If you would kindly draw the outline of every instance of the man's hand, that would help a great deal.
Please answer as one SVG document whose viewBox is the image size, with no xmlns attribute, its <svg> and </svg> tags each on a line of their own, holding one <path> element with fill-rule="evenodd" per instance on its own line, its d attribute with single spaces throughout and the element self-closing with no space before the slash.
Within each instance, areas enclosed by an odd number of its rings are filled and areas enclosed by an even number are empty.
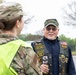
<svg viewBox="0 0 76 75">
<path fill-rule="evenodd" d="M 43 63 L 40 67 L 42 73 L 43 73 L 47 74 L 49 71 L 48 65 L 44 64 Z"/>
</svg>

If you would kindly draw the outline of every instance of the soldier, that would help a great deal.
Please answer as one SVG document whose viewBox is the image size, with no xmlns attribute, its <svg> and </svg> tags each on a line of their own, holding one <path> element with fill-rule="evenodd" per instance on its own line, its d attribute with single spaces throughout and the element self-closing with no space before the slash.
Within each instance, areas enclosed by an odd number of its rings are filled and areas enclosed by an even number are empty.
<svg viewBox="0 0 76 75">
<path fill-rule="evenodd" d="M 24 21 L 23 19 L 24 13 L 20 4 L 18 3 L 9 2 L 5 2 L 5 3 L 0 4 L 0 75 L 41 75 L 40 69 L 39 66 L 38 57 L 36 53 L 32 50 L 31 46 L 26 43 L 18 38 L 17 35 L 19 35 L 24 25 Z"/>
<path fill-rule="evenodd" d="M 38 41 L 36 41 L 31 44 L 34 50 L 38 55 L 40 57 L 40 61 L 42 65 L 41 64 L 41 68 L 40 66 L 42 73 L 43 71 L 43 75 L 76 75 L 75 68 L 71 52 L 71 50 L 67 44 L 66 42 L 62 41 L 59 40 L 57 34 L 58 36 L 59 28 L 59 24 L 57 20 L 55 19 L 48 19 L 44 22 L 44 26 L 43 31 L 44 35 L 42 39 Z"/>
</svg>

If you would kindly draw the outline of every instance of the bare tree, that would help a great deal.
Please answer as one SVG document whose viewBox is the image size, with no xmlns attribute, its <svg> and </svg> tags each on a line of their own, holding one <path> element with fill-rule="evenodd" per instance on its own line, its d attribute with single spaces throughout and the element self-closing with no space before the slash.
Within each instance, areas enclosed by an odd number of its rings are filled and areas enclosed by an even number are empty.
<svg viewBox="0 0 76 75">
<path fill-rule="evenodd" d="M 72 26 L 76 27 L 76 1 L 71 1 L 73 2 L 66 4 L 68 5 L 63 8 L 62 9 L 63 13 L 62 18 L 63 16 L 63 22 L 65 25 Z"/>
<path fill-rule="evenodd" d="M 28 24 L 29 26 L 30 24 L 34 18 L 34 15 L 30 16 L 28 16 L 24 17 L 24 21 L 25 19 L 24 23 L 27 25 L 24 25 L 23 31 L 26 35 L 26 31 L 24 31 L 28 28 Z"/>
<path fill-rule="evenodd" d="M 42 30 L 38 30 L 37 32 L 36 30 L 36 35 L 43 35 L 43 31 Z"/>
<path fill-rule="evenodd" d="M 32 17 L 28 17 L 25 21 L 25 24 L 31 23 L 30 22 L 34 17 L 35 16 L 30 16 Z"/>
</svg>

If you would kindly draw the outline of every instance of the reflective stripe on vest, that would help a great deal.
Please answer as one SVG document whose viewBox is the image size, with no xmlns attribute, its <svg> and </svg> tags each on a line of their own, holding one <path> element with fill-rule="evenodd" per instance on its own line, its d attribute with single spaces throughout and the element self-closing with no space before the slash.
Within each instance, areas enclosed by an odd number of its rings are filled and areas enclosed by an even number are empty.
<svg viewBox="0 0 76 75">
<path fill-rule="evenodd" d="M 9 69 L 10 65 L 21 44 L 22 46 L 26 46 L 27 45 L 27 47 L 31 47 L 21 40 L 14 40 L 14 41 L 11 41 L 5 44 L 0 45 L 0 68 L 1 68 L 1 65 L 3 65 L 2 69 L 3 68 L 3 73 L 5 72 L 5 74 L 4 75 L 19 75 L 12 68 Z M 15 73 L 10 72 L 11 69 Z M 6 72 L 8 70 L 8 74 L 6 74 Z M 2 70 L 0 69 L 0 74 Z M 1 64 L 1 61 L 3 64 Z M 11 74 L 10 73 L 11 73 Z M 2 74 L 3 75 L 3 74 Z"/>
</svg>

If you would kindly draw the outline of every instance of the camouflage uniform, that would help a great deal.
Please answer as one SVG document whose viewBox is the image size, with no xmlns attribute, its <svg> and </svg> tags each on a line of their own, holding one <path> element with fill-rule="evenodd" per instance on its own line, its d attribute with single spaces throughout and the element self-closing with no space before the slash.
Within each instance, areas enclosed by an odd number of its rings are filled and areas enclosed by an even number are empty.
<svg viewBox="0 0 76 75">
<path fill-rule="evenodd" d="M 33 51 L 31 48 L 32 47 L 29 47 L 25 46 L 27 47 L 20 46 L 12 61 L 10 65 L 10 67 L 12 67 L 18 74 L 19 75 L 41 75 L 41 73 L 39 68 L 38 57 Z M 7 43 L 12 41 L 18 39 L 17 37 L 13 37 L 9 35 L 0 35 L 0 45 L 7 44 Z M 12 49 L 11 48 L 11 50 L 12 50 Z"/>
</svg>

